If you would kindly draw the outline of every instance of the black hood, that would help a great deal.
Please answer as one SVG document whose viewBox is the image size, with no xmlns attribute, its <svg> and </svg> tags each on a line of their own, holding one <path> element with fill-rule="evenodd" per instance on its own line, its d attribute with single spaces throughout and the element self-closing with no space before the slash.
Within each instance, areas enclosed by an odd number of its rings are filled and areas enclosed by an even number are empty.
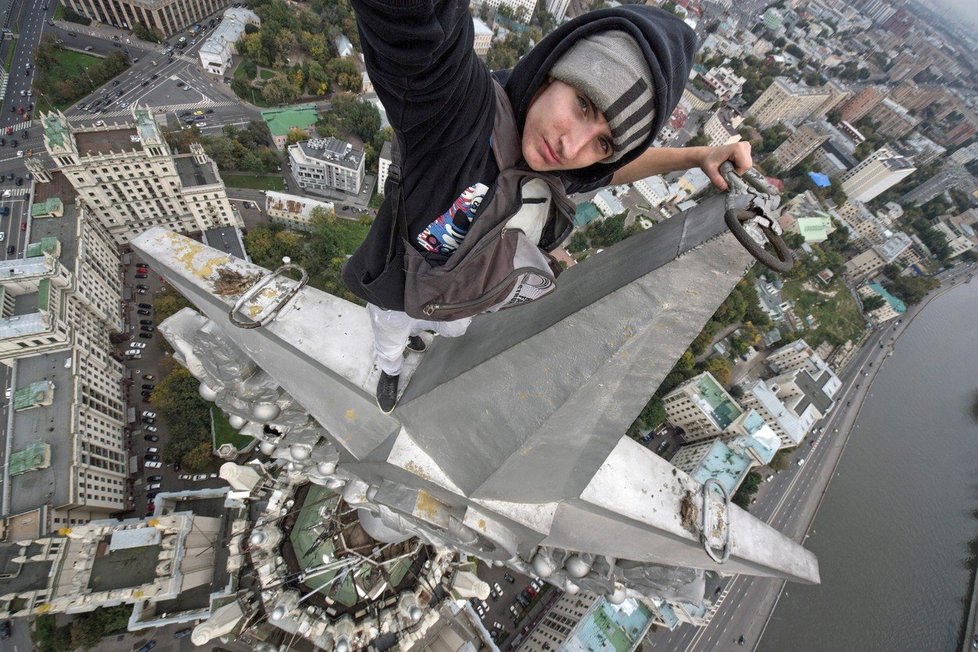
<svg viewBox="0 0 978 652">
<path fill-rule="evenodd" d="M 613 163 L 598 163 L 583 169 L 560 172 L 562 177 L 575 182 L 587 184 L 606 177 L 637 157 L 650 146 L 678 103 L 686 85 L 696 48 L 696 36 L 692 29 L 673 14 L 651 7 L 640 5 L 630 5 L 589 12 L 566 23 L 549 34 L 538 44 L 510 71 L 501 71 L 495 75 L 504 85 L 512 103 L 521 133 L 531 99 L 536 90 L 545 82 L 554 63 L 580 39 L 601 31 L 619 30 L 632 35 L 643 51 L 652 74 L 656 111 L 651 132 L 646 142 Z"/>
</svg>

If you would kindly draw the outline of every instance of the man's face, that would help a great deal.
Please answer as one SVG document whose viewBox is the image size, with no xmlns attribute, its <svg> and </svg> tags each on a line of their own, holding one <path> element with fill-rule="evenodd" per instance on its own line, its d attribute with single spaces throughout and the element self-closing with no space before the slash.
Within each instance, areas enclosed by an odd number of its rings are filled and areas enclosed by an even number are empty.
<svg viewBox="0 0 978 652">
<path fill-rule="evenodd" d="M 531 102 L 524 125 L 522 137 L 522 155 L 531 169 L 542 172 L 585 168 L 614 154 L 611 130 L 607 121 L 587 97 L 574 87 L 556 79 L 552 79 L 538 91 Z"/>
</svg>

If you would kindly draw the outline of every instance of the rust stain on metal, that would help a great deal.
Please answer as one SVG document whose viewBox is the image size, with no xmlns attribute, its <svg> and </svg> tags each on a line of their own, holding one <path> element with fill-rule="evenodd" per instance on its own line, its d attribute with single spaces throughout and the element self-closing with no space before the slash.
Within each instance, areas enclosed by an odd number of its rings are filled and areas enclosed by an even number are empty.
<svg viewBox="0 0 978 652">
<path fill-rule="evenodd" d="M 413 461 L 408 461 L 404 467 L 407 471 L 425 480 L 430 480 L 429 474 L 427 473 L 425 469 L 415 462 Z"/>
<path fill-rule="evenodd" d="M 695 533 L 697 528 L 696 524 L 698 520 L 698 511 L 690 491 L 686 491 L 681 500 L 680 507 L 680 521 L 682 526 L 690 532 Z"/>
<path fill-rule="evenodd" d="M 356 421 L 357 417 L 356 411 L 353 409 L 348 409 L 344 415 L 345 419 L 349 421 Z"/>
<path fill-rule="evenodd" d="M 174 252 L 174 256 L 177 261 L 183 264 L 188 271 L 199 278 L 209 280 L 212 276 L 216 267 L 228 263 L 229 257 L 225 254 L 218 254 L 203 260 L 197 260 L 198 255 L 209 251 L 204 245 L 195 241 L 172 232 L 167 232 L 165 236 Z"/>
<path fill-rule="evenodd" d="M 244 274 L 233 268 L 225 266 L 217 268 L 217 273 L 218 277 L 214 283 L 214 293 L 220 296 L 240 295 L 257 282 L 261 275 L 260 273 L 248 274 Z"/>
<path fill-rule="evenodd" d="M 427 492 L 423 490 L 419 490 L 415 507 L 417 512 L 431 522 L 436 522 L 440 521 L 439 515 L 443 508 L 443 504 Z"/>
<path fill-rule="evenodd" d="M 486 532 L 487 530 L 487 522 L 483 519 L 479 519 L 477 522 L 477 526 L 481 531 Z"/>
</svg>

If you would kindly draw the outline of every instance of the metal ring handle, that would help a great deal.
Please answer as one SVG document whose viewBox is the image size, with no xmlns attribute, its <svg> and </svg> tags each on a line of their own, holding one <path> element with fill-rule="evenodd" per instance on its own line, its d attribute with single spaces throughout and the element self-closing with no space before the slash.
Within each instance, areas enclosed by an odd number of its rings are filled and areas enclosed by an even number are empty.
<svg viewBox="0 0 978 652">
<path fill-rule="evenodd" d="M 703 494 L 703 513 L 701 527 L 700 538 L 706 552 L 716 563 L 721 564 L 728 560 L 730 553 L 730 525 L 729 516 L 730 496 L 722 484 L 717 479 L 710 477 L 702 484 Z M 707 529 L 707 504 L 709 489 L 714 484 L 720 491 L 724 501 L 725 509 L 723 521 L 724 531 L 726 536 L 721 553 L 717 555 L 711 546 L 706 535 Z"/>
<path fill-rule="evenodd" d="M 761 225 L 757 225 L 761 230 L 774 250 L 774 255 L 765 250 L 762 245 L 753 239 L 743 226 L 742 222 L 757 217 L 749 211 L 726 210 L 725 221 L 728 227 L 740 244 L 757 260 L 774 271 L 785 273 L 791 270 L 794 265 L 794 259 L 789 249 L 781 237 L 768 227 Z"/>
<path fill-rule="evenodd" d="M 228 314 L 230 322 L 237 327 L 245 329 L 254 329 L 262 326 L 270 322 L 284 306 L 308 282 L 308 273 L 301 267 L 294 264 L 287 264 L 281 266 L 272 273 L 261 278 L 238 299 Z M 243 307 L 243 305 L 276 278 L 289 269 L 296 270 L 301 273 L 301 277 L 296 286 L 290 289 L 281 297 L 272 310 L 260 320 L 240 321 L 235 314 Z"/>
</svg>

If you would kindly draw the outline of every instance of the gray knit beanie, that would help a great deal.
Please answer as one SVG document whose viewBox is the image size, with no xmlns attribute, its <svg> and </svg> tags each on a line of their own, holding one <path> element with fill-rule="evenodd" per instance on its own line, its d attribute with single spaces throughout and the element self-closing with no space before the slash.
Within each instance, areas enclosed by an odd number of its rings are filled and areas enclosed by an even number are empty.
<svg viewBox="0 0 978 652">
<path fill-rule="evenodd" d="M 642 51 L 633 38 L 621 30 L 609 30 L 581 39 L 559 58 L 552 68 L 551 75 L 583 92 L 604 115 L 612 131 L 614 154 L 602 163 L 616 162 L 630 150 L 645 142 L 650 134 L 655 113 L 651 72 Z"/>
</svg>

